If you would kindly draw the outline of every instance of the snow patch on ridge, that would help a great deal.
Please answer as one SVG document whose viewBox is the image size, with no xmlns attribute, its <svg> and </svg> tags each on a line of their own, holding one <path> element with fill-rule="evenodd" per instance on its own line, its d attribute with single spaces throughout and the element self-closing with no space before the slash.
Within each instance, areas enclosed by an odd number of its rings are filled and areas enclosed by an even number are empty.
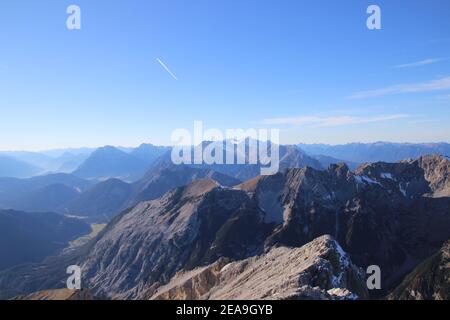
<svg viewBox="0 0 450 320">
<path fill-rule="evenodd" d="M 404 183 L 400 183 L 399 186 L 400 192 L 404 195 L 402 196 L 407 197 L 407 193 L 406 189 L 408 188 L 409 184 L 409 182 L 405 183 L 404 185 Z"/>
<path fill-rule="evenodd" d="M 394 180 L 395 180 L 392 175 L 391 173 L 381 173 L 380 177 L 381 175 L 381 178 L 385 179 Z"/>
<path fill-rule="evenodd" d="M 367 176 L 361 176 L 355 175 L 355 180 L 360 184 L 374 184 L 382 186 L 378 181 L 374 180 L 371 178 Z"/>
</svg>

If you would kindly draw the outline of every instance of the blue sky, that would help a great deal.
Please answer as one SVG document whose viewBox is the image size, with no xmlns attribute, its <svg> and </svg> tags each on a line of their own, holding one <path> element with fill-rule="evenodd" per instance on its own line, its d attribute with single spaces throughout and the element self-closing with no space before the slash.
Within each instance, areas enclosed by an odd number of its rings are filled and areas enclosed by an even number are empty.
<svg viewBox="0 0 450 320">
<path fill-rule="evenodd" d="M 346 1 L 250 0 L 132 0 L 128 1 L 110 0 L 48 0 L 44 1 L 4 0 L 0 6 L 0 150 L 38 150 L 62 147 L 117 145 L 133 146 L 145 142 L 169 145 L 172 131 L 178 128 L 192 129 L 194 120 L 202 120 L 207 128 L 280 128 L 283 143 L 332 143 L 385 141 L 408 142 L 450 141 L 450 0 Z M 81 7 L 82 30 L 69 31 L 66 27 L 66 9 L 72 3 Z M 371 4 L 379 4 L 382 14 L 382 30 L 367 30 L 367 7 Z M 155 59 L 160 59 L 179 80 L 173 78 Z"/>
</svg>

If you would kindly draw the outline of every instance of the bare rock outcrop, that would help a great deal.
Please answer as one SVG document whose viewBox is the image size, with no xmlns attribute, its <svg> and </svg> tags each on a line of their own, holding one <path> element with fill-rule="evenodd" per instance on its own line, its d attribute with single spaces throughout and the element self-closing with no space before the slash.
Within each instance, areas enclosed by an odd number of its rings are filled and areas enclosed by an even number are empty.
<svg viewBox="0 0 450 320">
<path fill-rule="evenodd" d="M 299 169 L 289 169 L 271 176 L 260 177 L 235 187 L 226 187 L 211 180 L 197 180 L 185 186 L 174 189 L 155 200 L 143 202 L 117 216 L 85 250 L 74 258 L 83 271 L 83 286 L 90 288 L 96 296 L 117 299 L 146 299 L 166 295 L 178 298 L 274 298 L 310 298 L 365 297 L 363 291 L 356 289 L 359 282 L 350 277 L 336 286 L 329 279 L 340 279 L 333 254 L 326 256 L 315 256 L 303 250 L 324 235 L 332 235 L 356 265 L 364 268 L 377 264 L 382 270 L 382 289 L 376 298 L 387 295 L 420 263 L 437 251 L 450 237 L 450 197 L 445 195 L 449 172 L 448 160 L 438 156 L 429 156 L 398 163 L 377 163 L 362 165 L 354 173 L 344 164 L 332 165 L 326 170 L 317 170 L 310 167 Z M 51 274 L 54 267 L 48 265 L 0 273 L 0 293 L 8 297 L 49 288 L 48 283 L 61 283 L 63 277 L 56 278 L 66 269 Z M 236 262 L 223 269 L 226 258 Z M 285 275 L 300 281 L 294 284 Z M 324 247 L 334 247 L 330 239 Z M 324 250 L 331 252 L 340 251 L 336 245 L 334 250 Z M 18 278 L 17 271 L 27 276 Z M 193 274 L 177 274 L 182 270 Z M 303 254 L 305 261 L 297 260 Z M 233 282 L 236 277 L 241 282 Z M 320 265 L 322 272 L 317 271 Z"/>
<path fill-rule="evenodd" d="M 27 295 L 17 296 L 11 300 L 55 300 L 59 301 L 68 300 L 93 300 L 95 299 L 89 290 L 82 289 L 82 290 L 58 289 L 51 290 L 46 290 L 33 293 Z"/>
<path fill-rule="evenodd" d="M 438 252 L 431 257 L 427 259 L 414 269 L 392 293 L 388 297 L 388 299 L 395 300 L 450 300 L 450 239 L 444 245 Z"/>
<path fill-rule="evenodd" d="M 425 177 L 429 184 L 432 191 L 432 197 L 450 197 L 450 160 L 441 156 L 437 155 L 428 155 L 422 157 L 417 160 L 421 168 L 423 168 L 425 173 Z"/>
<path fill-rule="evenodd" d="M 187 272 L 178 273 L 168 284 L 158 289 L 150 299 L 211 299 L 215 300 L 232 299 L 244 300 L 263 299 L 353 299 L 368 297 L 362 270 L 355 266 L 336 241 L 329 236 L 323 236 L 299 248 L 278 247 L 272 249 L 267 253 L 241 261 L 228 263 L 223 259 L 219 260 L 213 264 Z"/>
<path fill-rule="evenodd" d="M 159 199 L 142 203 L 118 217 L 104 230 L 84 260 L 82 265 L 84 280 L 97 296 L 119 299 L 128 298 L 140 298 L 149 286 L 167 283 L 174 274 L 182 269 L 190 269 L 211 263 L 222 257 L 238 259 L 246 258 L 261 246 L 264 228 L 258 227 L 260 220 L 259 210 L 244 192 L 222 187 L 213 180 L 198 180 L 185 187 L 175 189 Z"/>
</svg>

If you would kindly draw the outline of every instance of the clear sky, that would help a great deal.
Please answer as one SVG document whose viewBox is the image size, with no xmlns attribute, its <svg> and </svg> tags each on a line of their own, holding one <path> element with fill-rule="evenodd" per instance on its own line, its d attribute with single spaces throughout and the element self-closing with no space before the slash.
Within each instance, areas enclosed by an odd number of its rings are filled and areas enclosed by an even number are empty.
<svg viewBox="0 0 450 320">
<path fill-rule="evenodd" d="M 194 120 L 202 120 L 207 128 L 280 128 L 283 143 L 331 143 L 387 141 L 408 142 L 450 141 L 450 0 L 399 0 L 395 1 L 331 0 L 107 0 L 3 0 L 0 5 L 0 150 L 38 150 L 61 147 L 98 146 L 107 144 L 133 146 L 145 142 L 169 145 L 172 131 L 178 128 L 192 129 Z M 81 7 L 81 30 L 66 29 L 66 9 L 71 3 Z M 368 30 L 366 9 L 371 3 L 381 7 L 382 30 Z M 157 59 L 174 74 L 169 73 Z"/>
</svg>

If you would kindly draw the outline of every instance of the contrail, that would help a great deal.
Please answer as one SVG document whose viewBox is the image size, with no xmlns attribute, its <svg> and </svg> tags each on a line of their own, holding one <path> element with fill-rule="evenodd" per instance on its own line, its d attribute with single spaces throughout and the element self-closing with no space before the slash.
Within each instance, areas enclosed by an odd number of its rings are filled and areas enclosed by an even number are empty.
<svg viewBox="0 0 450 320">
<path fill-rule="evenodd" d="M 156 59 L 159 64 L 172 76 L 175 80 L 179 80 L 178 79 L 170 70 L 158 57 L 157 59 Z"/>
</svg>

